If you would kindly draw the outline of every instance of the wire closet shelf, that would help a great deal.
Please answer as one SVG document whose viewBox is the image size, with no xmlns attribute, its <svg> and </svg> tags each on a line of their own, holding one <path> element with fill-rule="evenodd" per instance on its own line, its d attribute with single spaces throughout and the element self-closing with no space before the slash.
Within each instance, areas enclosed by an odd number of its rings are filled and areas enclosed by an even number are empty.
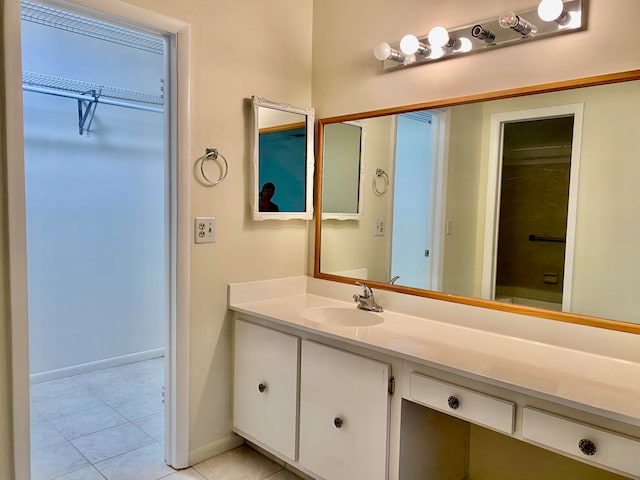
<svg viewBox="0 0 640 480">
<path fill-rule="evenodd" d="M 47 26 L 98 39 L 162 55 L 164 51 L 164 42 L 162 38 L 116 25 L 68 11 L 60 10 L 48 6 L 21 0 L 21 20 Z"/>
<path fill-rule="evenodd" d="M 159 94 L 153 94 L 35 72 L 23 71 L 22 76 L 23 91 L 33 92 L 75 99 L 78 103 L 78 126 L 80 136 L 89 131 L 98 103 L 160 113 L 164 112 L 164 85 L 160 85 Z M 47 26 L 81 35 L 162 55 L 164 54 L 164 40 L 160 37 L 87 17 L 74 13 L 22 0 L 21 5 L 21 20 Z"/>
</svg>

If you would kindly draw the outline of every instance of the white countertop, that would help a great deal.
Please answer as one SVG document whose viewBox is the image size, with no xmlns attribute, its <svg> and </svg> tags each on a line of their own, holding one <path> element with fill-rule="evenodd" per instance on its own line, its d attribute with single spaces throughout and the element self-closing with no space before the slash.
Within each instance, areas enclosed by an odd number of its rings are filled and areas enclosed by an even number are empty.
<svg viewBox="0 0 640 480">
<path fill-rule="evenodd" d="M 308 320 L 303 315 L 304 309 L 325 306 L 355 308 L 354 302 L 335 299 L 348 299 L 356 291 L 352 285 L 325 285 L 333 283 L 305 277 L 230 285 L 229 305 L 232 310 L 305 331 L 402 358 L 485 380 L 491 383 L 554 399 L 575 406 L 582 406 L 593 412 L 607 415 L 640 426 L 640 338 L 636 335 L 500 312 L 386 292 L 376 292 L 376 299 L 385 307 L 382 323 L 366 327 L 333 326 Z M 420 315 L 401 313 L 396 310 L 417 310 L 425 313 Z"/>
</svg>

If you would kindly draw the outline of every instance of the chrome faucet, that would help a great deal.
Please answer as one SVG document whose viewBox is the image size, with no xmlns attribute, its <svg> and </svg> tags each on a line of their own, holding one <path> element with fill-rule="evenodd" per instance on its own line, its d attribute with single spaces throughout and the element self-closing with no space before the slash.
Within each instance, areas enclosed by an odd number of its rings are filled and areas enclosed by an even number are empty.
<svg viewBox="0 0 640 480">
<path fill-rule="evenodd" d="M 356 285 L 363 287 L 364 291 L 363 295 L 355 294 L 353 296 L 354 301 L 357 302 L 357 308 L 364 310 L 375 312 L 383 312 L 383 307 L 377 304 L 375 301 L 372 289 L 366 285 L 361 283 L 356 282 Z"/>
</svg>

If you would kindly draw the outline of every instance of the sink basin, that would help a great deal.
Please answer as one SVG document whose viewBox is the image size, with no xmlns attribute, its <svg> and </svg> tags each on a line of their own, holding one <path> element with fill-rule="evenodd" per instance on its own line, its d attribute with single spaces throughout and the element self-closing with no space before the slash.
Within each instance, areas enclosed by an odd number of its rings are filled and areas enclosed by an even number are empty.
<svg viewBox="0 0 640 480">
<path fill-rule="evenodd" d="M 302 312 L 302 316 L 308 320 L 319 323 L 336 326 L 360 327 L 371 326 L 384 322 L 381 314 L 366 311 L 355 308 L 337 307 L 315 307 L 306 309 Z"/>
</svg>

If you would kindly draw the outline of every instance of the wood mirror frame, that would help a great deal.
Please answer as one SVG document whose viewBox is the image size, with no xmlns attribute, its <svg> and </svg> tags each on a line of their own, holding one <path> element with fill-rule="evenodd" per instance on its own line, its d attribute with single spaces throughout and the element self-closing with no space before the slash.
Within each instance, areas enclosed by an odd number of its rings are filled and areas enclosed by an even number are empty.
<svg viewBox="0 0 640 480">
<path fill-rule="evenodd" d="M 447 99 L 320 119 L 318 121 L 315 181 L 315 212 L 322 212 L 322 174 L 323 168 L 322 159 L 324 124 L 352 121 L 370 117 L 375 117 L 428 109 L 444 108 L 490 100 L 498 100 L 536 94 L 562 91 L 585 87 L 590 87 L 629 81 L 640 80 L 640 70 L 629 71 L 544 84 Z M 366 284 L 373 288 L 485 308 L 601 328 L 636 334 L 640 334 L 640 324 L 574 313 L 556 311 L 452 294 L 397 285 L 375 281 L 366 280 Z M 314 277 L 321 279 L 350 284 L 363 281 L 360 279 L 320 272 L 320 256 L 322 215 L 315 214 L 315 242 Z"/>
</svg>

